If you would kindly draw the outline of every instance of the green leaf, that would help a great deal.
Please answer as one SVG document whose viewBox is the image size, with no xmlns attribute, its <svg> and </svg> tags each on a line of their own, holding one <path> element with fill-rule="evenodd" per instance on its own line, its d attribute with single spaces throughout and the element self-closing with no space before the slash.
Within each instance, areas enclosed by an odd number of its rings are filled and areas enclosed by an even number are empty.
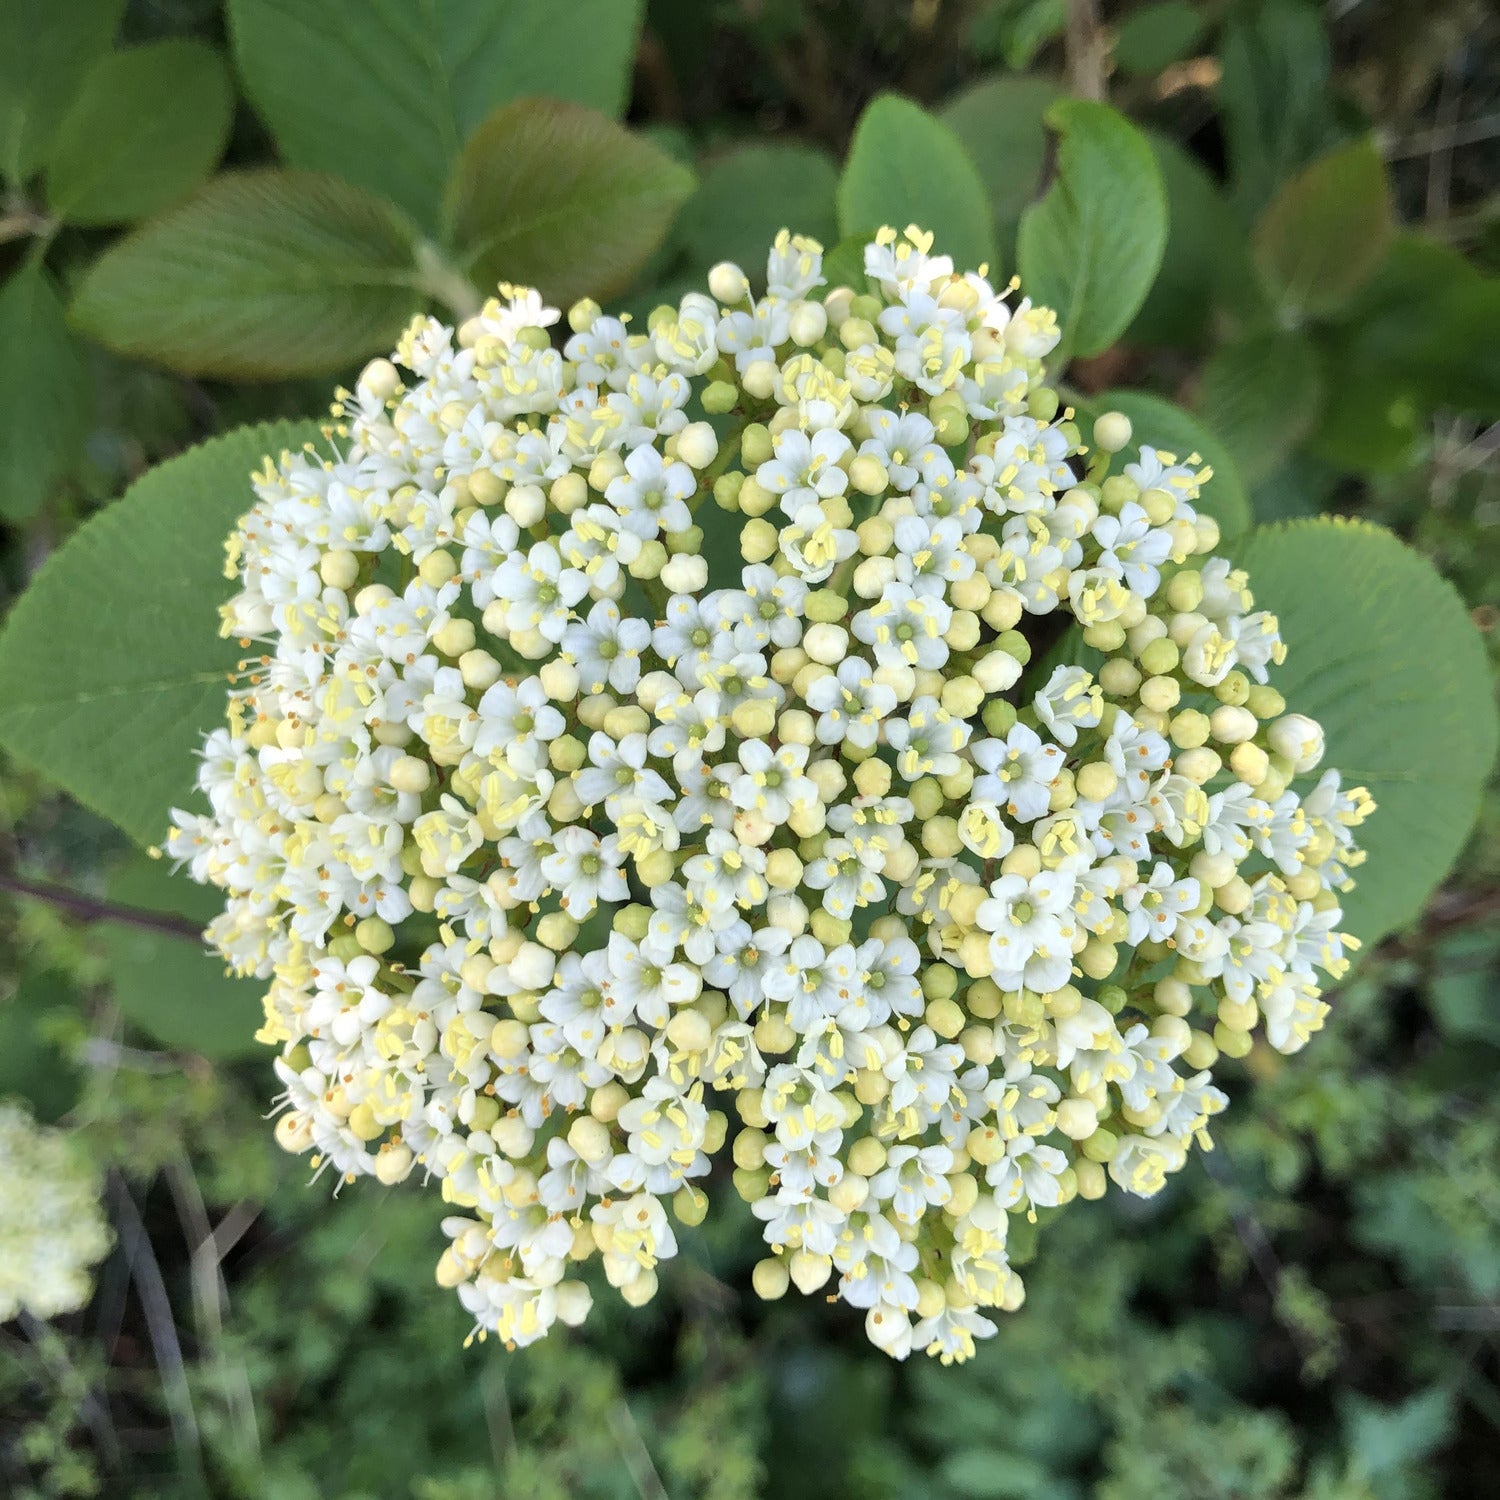
<svg viewBox="0 0 1500 1500">
<path fill-rule="evenodd" d="M 1223 444 L 1190 415 L 1163 398 L 1141 391 L 1115 390 L 1091 397 L 1081 417 L 1086 442 L 1094 419 L 1105 411 L 1121 411 L 1133 424 L 1132 442 L 1121 457 L 1134 462 L 1142 443 L 1182 458 L 1196 452 L 1213 473 L 1202 489 L 1199 507 L 1218 521 L 1224 538 L 1235 538 L 1251 524 L 1249 500 L 1234 461 Z"/>
<path fill-rule="evenodd" d="M 17 186 L 41 167 L 56 130 L 91 64 L 110 47 L 126 0 L 6 0 L 0 7 L 0 172 Z"/>
<path fill-rule="evenodd" d="M 1280 183 L 1336 138 L 1329 93 L 1329 45 L 1320 8 L 1306 0 L 1265 0 L 1260 4 L 1239 9 L 1226 30 L 1220 50 L 1221 75 L 1219 99 L 1235 200 L 1247 221 L 1255 217 Z"/>
<path fill-rule="evenodd" d="M 1322 380 L 1317 353 L 1308 339 L 1295 331 L 1275 330 L 1245 337 L 1219 346 L 1203 369 L 1197 406 L 1200 416 L 1228 449 L 1245 484 L 1252 487 L 1271 474 L 1313 428 L 1320 412 Z"/>
<path fill-rule="evenodd" d="M 951 255 L 956 268 L 964 271 L 995 260 L 995 243 L 989 205 L 981 177 L 953 130 L 910 100 L 887 93 L 871 101 L 857 124 L 838 188 L 837 202 L 840 233 L 845 237 L 871 233 L 887 225 L 901 231 L 913 224 L 934 234 L 936 253 Z"/>
<path fill-rule="evenodd" d="M 1316 718 L 1328 736 L 1325 765 L 1340 769 L 1346 786 L 1366 785 L 1379 806 L 1357 835 L 1368 856 L 1344 902 L 1347 928 L 1368 945 L 1413 919 L 1463 848 L 1496 753 L 1499 732 L 1485 647 L 1459 595 L 1428 561 L 1389 533 L 1367 523 L 1321 518 L 1256 529 L 1234 548 L 1236 562 L 1247 569 L 1257 604 L 1278 614 L 1288 658 L 1271 679 L 1292 710 Z"/>
<path fill-rule="evenodd" d="M 101 928 L 115 1003 L 123 1015 L 165 1046 L 194 1052 L 223 1061 L 261 1051 L 253 1036 L 265 1020 L 261 1000 L 267 985 L 262 981 L 232 977 L 202 941 L 115 921 L 103 923 Z M 222 894 L 194 883 L 184 874 L 173 875 L 168 862 L 137 856 L 114 874 L 107 892 L 113 902 L 153 912 L 177 914 L 205 926 L 222 908 Z"/>
<path fill-rule="evenodd" d="M 265 456 L 301 447 L 319 436 L 318 424 L 281 422 L 242 429 L 188 451 L 143 476 L 119 501 L 96 514 L 49 557 L 0 630 L 0 747 L 148 846 L 165 835 L 170 809 L 192 793 L 200 737 L 224 720 L 227 675 L 242 655 L 235 643 L 219 639 L 217 607 L 230 591 L 222 575 L 223 544 L 236 522 L 255 503 L 249 477 Z"/>
<path fill-rule="evenodd" d="M 1168 207 L 1169 228 L 1160 270 L 1126 336 L 1126 342 L 1154 347 L 1173 346 L 1195 350 L 1212 337 L 1212 312 L 1230 265 L 1243 260 L 1248 271 L 1242 231 L 1218 184 L 1200 162 L 1170 137 L 1148 130 L 1146 137 L 1162 179 Z"/>
<path fill-rule="evenodd" d="M 1340 1411 L 1352 1471 L 1362 1478 L 1385 1475 L 1399 1478 L 1398 1486 L 1388 1493 L 1403 1494 L 1412 1492 L 1406 1480 L 1417 1481 L 1421 1476 L 1414 1467 L 1450 1439 L 1454 1425 L 1454 1393 L 1444 1386 L 1434 1385 L 1394 1405 L 1379 1404 L 1349 1390 Z"/>
<path fill-rule="evenodd" d="M 24 520 L 38 511 L 51 489 L 79 455 L 92 410 L 91 380 L 84 355 L 66 321 L 64 310 L 51 279 L 39 261 L 33 260 L 11 275 L 0 289 L 0 411 L 4 411 L 5 439 L 0 444 L 0 517 L 13 521 Z"/>
<path fill-rule="evenodd" d="M 1121 24 L 1115 39 L 1113 54 L 1120 71 L 1132 77 L 1154 77 L 1170 65 L 1191 55 L 1206 35 L 1209 22 L 1198 8 L 1184 0 L 1162 0 L 1134 12 Z"/>
<path fill-rule="evenodd" d="M 1407 470 L 1420 460 L 1426 428 L 1421 403 L 1413 396 L 1413 371 L 1351 360 L 1336 348 L 1323 351 L 1324 399 L 1318 424 L 1308 441 L 1311 449 L 1321 458 L 1346 470 L 1365 475 L 1389 475 Z"/>
<path fill-rule="evenodd" d="M 1254 488 L 1250 497 L 1251 511 L 1257 524 L 1313 516 L 1331 507 L 1332 498 L 1344 476 L 1321 457 L 1305 447 L 1295 451 L 1273 472 L 1261 480 Z"/>
<path fill-rule="evenodd" d="M 1317 316 L 1335 313 L 1373 275 L 1384 259 L 1393 230 L 1392 204 L 1383 163 L 1372 141 L 1361 140 L 1327 153 L 1282 186 L 1255 227 L 1253 257 L 1262 276 L 1286 311 Z"/>
<path fill-rule="evenodd" d="M 234 97 L 220 52 L 200 42 L 177 38 L 109 54 L 98 61 L 85 78 L 80 93 L 62 121 L 47 160 L 47 201 L 54 215 L 67 222 L 90 227 L 141 219 L 171 205 L 198 184 L 216 165 L 227 141 Z"/>
<path fill-rule="evenodd" d="M 431 232 L 437 230 L 445 183 L 469 135 L 498 106 L 525 95 L 549 95 L 619 116 L 626 102 L 643 5 L 640 0 L 573 0 L 563 9 L 547 0 L 484 0 L 316 0 L 230 0 L 229 15 L 235 54 L 247 93 L 291 165 L 335 174 L 394 200 Z"/>
<path fill-rule="evenodd" d="M 1011 71 L 1020 72 L 1028 68 L 1041 48 L 1063 34 L 1067 20 L 1067 0 L 999 0 L 978 12 L 970 24 L 969 43 L 976 56 L 983 62 L 1003 62 Z"/>
<path fill-rule="evenodd" d="M 51 970 L 23 972 L 13 996 L 0 1002 L 0 1098 L 19 1095 L 31 1103 L 37 1118 L 45 1124 L 55 1121 L 75 1105 L 83 1083 L 81 1070 L 53 1037 L 58 1028 L 82 1027 L 82 998 L 68 977 Z"/>
<path fill-rule="evenodd" d="M 697 192 L 685 203 L 672 232 L 686 265 L 700 276 L 713 264 L 726 259 L 739 265 L 759 284 L 763 284 L 767 251 L 775 235 L 784 228 L 832 246 L 838 235 L 834 204 L 838 175 L 834 161 L 823 151 L 792 143 L 745 146 L 711 164 L 703 173 Z"/>
<path fill-rule="evenodd" d="M 453 241 L 466 268 L 482 286 L 505 280 L 534 286 L 563 306 L 587 294 L 602 301 L 621 292 L 664 238 L 676 212 L 694 188 L 693 174 L 651 143 L 591 109 L 546 99 L 524 99 L 499 109 L 474 132 L 456 166 L 447 213 Z"/>
<path fill-rule="evenodd" d="M 1025 294 L 1056 312 L 1062 331 L 1061 356 L 1097 354 L 1112 345 L 1126 329 L 1148 293 L 1161 263 L 1167 234 L 1167 206 L 1161 178 L 1145 138 L 1116 111 L 1106 105 L 1070 98 L 1057 100 L 1046 113 L 1047 124 L 1059 134 L 1058 175 L 1045 197 L 1022 214 L 1018 246 L 1020 273 Z"/>
<path fill-rule="evenodd" d="M 1047 146 L 1044 118 L 1047 108 L 1063 93 L 1059 82 L 1042 76 L 1002 75 L 977 82 L 950 101 L 938 116 L 956 135 L 976 167 L 988 195 L 1000 265 L 1014 266 L 1016 231 L 1023 210 L 1040 189 Z"/>
<path fill-rule="evenodd" d="M 1349 371 L 1379 371 L 1392 389 L 1407 395 L 1424 411 L 1443 408 L 1491 420 L 1500 415 L 1500 278 L 1482 275 L 1459 251 L 1414 233 L 1402 233 L 1393 238 L 1386 260 L 1342 312 L 1338 326 L 1330 334 L 1332 358 Z"/>
<path fill-rule="evenodd" d="M 188 374 L 250 379 L 331 373 L 375 352 L 389 350 L 420 303 L 414 231 L 394 207 L 347 183 L 316 174 L 274 170 L 222 175 L 175 209 L 136 230 L 104 252 L 84 277 L 71 309 L 75 324 L 112 350 L 152 360 Z"/>
</svg>

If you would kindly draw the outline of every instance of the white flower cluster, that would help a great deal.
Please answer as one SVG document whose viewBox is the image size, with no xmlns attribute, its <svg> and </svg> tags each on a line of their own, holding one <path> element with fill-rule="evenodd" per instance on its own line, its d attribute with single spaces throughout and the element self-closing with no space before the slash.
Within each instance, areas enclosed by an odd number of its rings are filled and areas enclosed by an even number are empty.
<svg viewBox="0 0 1500 1500">
<path fill-rule="evenodd" d="M 885 1351 L 963 1358 L 1024 1295 L 1006 1257 L 1009 1217 L 1120 1189 L 1154 1194 L 1227 1101 L 1208 1071 L 1220 1053 L 1243 1056 L 1258 1022 L 1273 1048 L 1295 1051 L 1324 1018 L 1317 971 L 1343 971 L 1339 901 L 1368 799 L 1330 772 L 1300 797 L 1289 784 L 1321 759 L 1323 735 L 1265 682 L 1283 647 L 1195 503 L 1204 472 L 1150 447 L 1112 474 L 1130 424 L 1102 418 L 1090 452 L 1042 372 L 1058 337 L 1053 315 L 938 256 L 915 227 L 868 247 L 863 289 L 825 287 L 819 245 L 782 233 L 770 251 L 762 297 L 732 264 L 640 329 L 581 302 L 562 333 L 535 293 L 508 288 L 456 332 L 426 317 L 335 406 L 337 459 L 292 454 L 267 467 L 229 553 L 241 589 L 223 616 L 248 651 L 224 730 L 209 738 L 200 775 L 211 814 L 178 813 L 169 852 L 228 895 L 209 936 L 238 971 L 271 979 L 263 1039 L 282 1046 L 280 1142 L 346 1178 L 434 1176 L 454 1212 L 438 1273 L 486 1330 L 520 1346 L 588 1313 L 585 1261 L 637 1305 L 708 1204 L 700 1184 L 736 1117 L 734 1183 L 765 1228 L 759 1294 L 833 1287 Z"/>
<path fill-rule="evenodd" d="M 0 1323 L 24 1311 L 41 1320 L 84 1307 L 92 1295 L 94 1265 L 107 1254 L 114 1240 L 101 1204 L 99 1173 L 67 1130 L 37 1125 L 26 1108 L 15 1102 L 0 1102 L 0 1309 Z"/>
</svg>

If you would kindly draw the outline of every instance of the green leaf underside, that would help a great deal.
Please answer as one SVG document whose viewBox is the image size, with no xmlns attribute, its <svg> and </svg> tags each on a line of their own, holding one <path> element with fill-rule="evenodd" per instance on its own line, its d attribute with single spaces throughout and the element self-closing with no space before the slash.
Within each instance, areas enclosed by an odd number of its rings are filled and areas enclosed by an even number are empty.
<svg viewBox="0 0 1500 1500">
<path fill-rule="evenodd" d="M 25 520 L 39 509 L 53 485 L 79 453 L 88 428 L 91 409 L 89 372 L 83 353 L 66 322 L 63 308 L 50 277 L 39 262 L 34 260 L 12 274 L 0 287 L 0 404 L 5 431 L 0 447 L 0 518 Z"/>
<path fill-rule="evenodd" d="M 1062 329 L 1064 354 L 1089 356 L 1104 351 L 1121 336 L 1142 304 L 1160 268 L 1167 235 L 1167 208 L 1161 177 L 1144 136 L 1107 105 L 1076 99 L 1060 99 L 1048 110 L 1047 123 L 1059 133 L 1058 176 L 1043 199 L 1026 210 L 1019 225 L 1018 258 L 1023 290 L 1034 302 L 1053 308 Z"/>
<path fill-rule="evenodd" d="M 229 0 L 229 16 L 236 58 L 249 97 L 277 140 L 284 158 L 294 166 L 329 172 L 394 200 L 429 231 L 436 231 L 448 176 L 470 134 L 495 107 L 525 95 L 545 94 L 619 115 L 626 103 L 643 5 L 640 0 L 570 0 L 565 9 L 548 0 L 465 3 L 459 0 Z"/>
<path fill-rule="evenodd" d="M 319 174 L 274 169 L 222 175 L 178 207 L 117 242 L 96 261 L 79 288 L 71 312 L 76 324 L 106 346 L 191 374 L 250 379 L 331 373 L 392 346 L 422 299 L 416 288 L 415 231 L 396 209 L 361 189 Z"/>
<path fill-rule="evenodd" d="M 249 478 L 264 458 L 318 439 L 318 424 L 281 422 L 246 428 L 212 440 L 154 469 L 75 532 L 45 563 L 0 630 L 0 746 L 149 847 L 165 835 L 170 808 L 191 795 L 201 737 L 224 720 L 228 675 L 242 654 L 236 642 L 219 639 L 217 609 L 232 587 L 222 576 L 223 541 L 255 500 Z"/>
<path fill-rule="evenodd" d="M 1393 211 L 1382 159 L 1370 140 L 1345 145 L 1315 160 L 1299 174 L 1283 184 L 1256 225 L 1252 252 L 1261 275 L 1284 309 L 1316 316 L 1337 311 L 1373 276 L 1385 256 L 1393 229 Z"/>
<path fill-rule="evenodd" d="M 1063 93 L 1059 82 L 1044 76 L 1002 75 L 973 84 L 945 106 L 938 117 L 953 131 L 977 168 L 989 200 L 1000 266 L 1010 268 L 1015 264 L 1016 231 L 1022 211 L 1040 188 L 1047 146 L 1044 116 L 1049 106 Z"/>
<path fill-rule="evenodd" d="M 956 270 L 971 270 L 996 261 L 996 249 L 990 207 L 980 174 L 954 132 L 940 120 L 906 98 L 888 94 L 871 101 L 858 122 L 837 191 L 839 231 L 844 238 L 872 234 L 886 224 L 900 231 L 913 224 L 935 235 L 935 250 L 952 257 Z"/>
<path fill-rule="evenodd" d="M 225 63 L 215 49 L 196 41 L 173 39 L 121 51 L 102 58 L 87 74 L 79 97 L 63 119 L 47 161 L 47 199 L 53 212 L 69 223 L 101 226 L 141 218 L 170 206 L 208 175 L 225 149 L 234 100 Z"/>
<path fill-rule="evenodd" d="M 1379 527 L 1324 517 L 1256 529 L 1233 549 L 1236 562 L 1247 569 L 1257 605 L 1277 613 L 1289 655 L 1270 679 L 1292 710 L 1316 718 L 1327 734 L 1325 765 L 1340 769 L 1345 786 L 1366 785 L 1379 807 L 1356 836 L 1369 855 L 1345 900 L 1346 927 L 1368 945 L 1411 921 L 1458 856 L 1474 821 L 1500 734 L 1484 645 L 1457 593 L 1422 556 Z"/>
<path fill-rule="evenodd" d="M 0 7 L 0 172 L 18 185 L 42 166 L 61 119 L 70 106 L 88 69 L 110 46 L 125 7 L 123 0 L 6 0 Z"/>
<path fill-rule="evenodd" d="M 1220 345 L 1204 367 L 1197 406 L 1205 424 L 1232 454 L 1243 482 L 1252 487 L 1270 475 L 1312 429 L 1318 419 L 1322 379 L 1316 351 L 1306 337 L 1293 331 L 1275 330 Z"/>
<path fill-rule="evenodd" d="M 1117 390 L 1089 398 L 1080 428 L 1089 442 L 1093 419 L 1107 411 L 1120 411 L 1132 422 L 1132 443 L 1121 456 L 1126 462 L 1135 460 L 1143 443 L 1185 461 L 1195 451 L 1212 471 L 1212 477 L 1203 485 L 1198 507 L 1218 520 L 1223 537 L 1232 538 L 1246 530 L 1252 519 L 1248 496 L 1237 467 L 1227 449 L 1197 419 L 1165 399 L 1145 392 Z"/>
<path fill-rule="evenodd" d="M 115 1002 L 122 1014 L 163 1045 L 193 1051 L 218 1061 L 255 1054 L 261 1050 L 253 1035 L 262 1023 L 265 982 L 232 977 L 219 956 L 210 953 L 203 942 L 114 921 L 101 926 Z M 186 874 L 173 874 L 167 861 L 137 857 L 120 869 L 108 884 L 109 899 L 126 906 L 185 916 L 206 926 L 222 907 L 221 892 L 194 884 Z"/>
<path fill-rule="evenodd" d="M 839 172 L 827 153 L 792 142 L 745 146 L 711 163 L 703 172 L 698 190 L 684 205 L 672 232 L 686 264 L 700 276 L 722 259 L 735 262 L 758 284 L 763 284 L 767 249 L 777 232 L 784 228 L 831 246 L 838 236 L 834 202 Z"/>
<path fill-rule="evenodd" d="M 563 306 L 586 294 L 602 301 L 621 292 L 665 237 L 676 213 L 696 185 L 693 175 L 656 146 L 593 110 L 548 99 L 525 99 L 496 110 L 472 135 L 455 169 L 447 216 L 453 241 L 476 283 L 487 288 L 501 279 L 535 287 Z"/>
</svg>

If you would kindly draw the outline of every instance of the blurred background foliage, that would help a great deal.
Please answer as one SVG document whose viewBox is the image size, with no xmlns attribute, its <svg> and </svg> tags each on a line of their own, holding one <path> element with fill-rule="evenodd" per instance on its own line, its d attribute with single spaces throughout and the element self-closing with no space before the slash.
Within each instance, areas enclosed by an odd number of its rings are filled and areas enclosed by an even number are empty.
<svg viewBox="0 0 1500 1500">
<path fill-rule="evenodd" d="M 621 300 L 641 317 L 727 256 L 752 270 L 783 223 L 846 255 L 883 219 L 920 218 L 952 249 L 1067 303 L 1076 398 L 1128 390 L 1164 398 L 1259 522 L 1332 511 L 1391 525 L 1452 579 L 1491 644 L 1500 614 L 1500 22 L 1482 0 L 1183 0 L 1097 5 L 1088 0 L 493 0 L 0 0 L 0 609 L 69 533 L 159 460 L 244 421 L 311 415 L 421 307 L 462 316 L 497 276 Z M 104 823 L 15 765 L 0 761 L 0 1088 L 80 1132 L 106 1167 L 117 1244 L 85 1312 L 0 1326 L 0 1490 L 8 1495 L 483 1500 L 493 1497 L 930 1497 L 934 1500 L 1405 1500 L 1500 1493 L 1500 1007 L 1500 802 L 1490 797 L 1466 853 L 1420 919 L 1365 957 L 1314 1047 L 1290 1063 L 1257 1049 L 1239 1067 L 1217 1151 L 1151 1202 L 1090 1205 L 1049 1226 L 1024 1310 L 966 1367 L 887 1363 L 849 1317 L 749 1296 L 755 1227 L 728 1191 L 640 1313 L 603 1298 L 588 1328 L 517 1354 L 465 1347 L 462 1311 L 429 1281 L 437 1227 L 413 1194 L 309 1191 L 260 1118 L 270 1086 L 253 988 L 223 978 L 193 937 L 208 912 Z M 1088 247 L 1110 237 L 1123 277 L 1089 279 Z M 1061 219 L 1081 250 L 1060 259 L 1038 226 Z M 1108 102 L 1107 116 L 1055 105 L 1066 96 Z"/>
</svg>

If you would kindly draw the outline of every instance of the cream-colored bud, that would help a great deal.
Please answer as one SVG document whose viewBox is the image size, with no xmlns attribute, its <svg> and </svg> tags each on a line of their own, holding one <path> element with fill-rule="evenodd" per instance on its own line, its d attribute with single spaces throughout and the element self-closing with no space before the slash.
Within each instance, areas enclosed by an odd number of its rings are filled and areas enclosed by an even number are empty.
<svg viewBox="0 0 1500 1500">
<path fill-rule="evenodd" d="M 1292 769 L 1297 774 L 1304 774 L 1315 768 L 1323 758 L 1325 742 L 1323 729 L 1315 720 L 1300 714 L 1288 714 L 1275 720 L 1267 729 L 1267 740 L 1272 750 L 1292 763 Z"/>
<path fill-rule="evenodd" d="M 884 556 L 867 558 L 857 565 L 851 579 L 852 588 L 859 598 L 869 600 L 878 599 L 895 579 L 896 571 L 894 559 Z"/>
<path fill-rule="evenodd" d="M 776 1301 L 786 1294 L 790 1284 L 790 1276 L 786 1257 L 768 1257 L 757 1262 L 752 1271 L 752 1286 L 757 1296 L 766 1301 Z"/>
<path fill-rule="evenodd" d="M 708 286 L 711 293 L 720 303 L 732 306 L 744 301 L 749 293 L 749 283 L 745 274 L 737 264 L 726 261 L 715 264 L 709 271 Z"/>
<path fill-rule="evenodd" d="M 530 1039 L 527 1027 L 519 1021 L 512 1018 L 505 1018 L 496 1023 L 490 1038 L 490 1049 L 497 1059 L 508 1060 L 519 1058 L 529 1050 Z"/>
<path fill-rule="evenodd" d="M 1210 731 L 1213 738 L 1221 744 L 1239 744 L 1253 739 L 1259 727 L 1255 717 L 1248 709 L 1227 704 L 1220 704 L 1210 716 Z"/>
<path fill-rule="evenodd" d="M 1110 454 L 1118 453 L 1130 445 L 1132 434 L 1132 423 L 1123 413 L 1113 411 L 1102 414 L 1096 421 L 1093 429 L 1094 445 L 1102 452 Z"/>
<path fill-rule="evenodd" d="M 1022 671 L 1022 664 L 1013 656 L 1000 648 L 990 651 L 976 663 L 973 669 L 973 677 L 987 694 L 1004 693 L 1018 681 Z"/>
<path fill-rule="evenodd" d="M 717 436 L 709 422 L 700 421 L 687 425 L 677 435 L 677 457 L 696 471 L 708 467 L 718 455 L 719 447 Z"/>
<path fill-rule="evenodd" d="M 821 303 L 803 301 L 793 305 L 789 321 L 789 330 L 792 341 L 800 347 L 807 348 L 817 343 L 823 338 L 828 326 L 828 313 Z"/>
<path fill-rule="evenodd" d="M 528 529 L 542 522 L 546 512 L 546 495 L 537 485 L 515 485 L 506 494 L 504 505 L 506 513 L 523 529 Z"/>
<path fill-rule="evenodd" d="M 878 666 L 873 675 L 875 681 L 889 687 L 896 693 L 898 701 L 905 702 L 910 701 L 915 691 L 916 679 L 912 668 L 904 664 Z"/>
<path fill-rule="evenodd" d="M 1237 779 L 1246 786 L 1258 788 L 1266 778 L 1270 768 L 1269 757 L 1261 747 L 1251 742 L 1246 742 L 1235 746 L 1229 757 L 1230 767 Z"/>
<path fill-rule="evenodd" d="M 828 623 L 815 623 L 804 632 L 802 646 L 812 661 L 828 666 L 835 666 L 843 661 L 848 652 L 849 634 L 842 626 Z"/>
<path fill-rule="evenodd" d="M 731 723 L 735 733 L 746 739 L 765 738 L 774 731 L 777 713 L 775 702 L 768 698 L 744 699 L 737 704 L 731 714 Z"/>
<path fill-rule="evenodd" d="M 1085 1140 L 1098 1129 L 1098 1114 L 1094 1105 L 1084 1098 L 1067 1098 L 1058 1106 L 1056 1123 L 1059 1131 L 1073 1140 Z"/>
<path fill-rule="evenodd" d="M 982 573 L 977 572 L 966 578 L 958 580 L 949 586 L 949 598 L 954 607 L 976 612 L 984 610 L 992 593 L 992 586 Z"/>
<path fill-rule="evenodd" d="M 749 364 L 742 377 L 742 383 L 747 393 L 759 400 L 767 400 L 774 394 L 779 373 L 775 360 L 763 359 Z"/>
<path fill-rule="evenodd" d="M 360 572 L 359 558 L 353 552 L 345 550 L 336 550 L 324 553 L 319 564 L 319 571 L 323 582 L 331 587 L 344 590 L 351 588 L 358 579 Z"/>
<path fill-rule="evenodd" d="M 359 387 L 377 400 L 383 402 L 392 398 L 401 388 L 402 382 L 399 372 L 392 362 L 385 358 L 374 358 L 364 367 L 358 381 Z"/>
<path fill-rule="evenodd" d="M 671 557 L 661 571 L 660 578 L 663 584 L 674 593 L 691 594 L 697 593 L 706 586 L 708 577 L 708 560 L 700 555 L 682 553 Z"/>
<path fill-rule="evenodd" d="M 1174 761 L 1174 771 L 1201 786 L 1207 783 L 1222 767 L 1222 759 L 1219 754 L 1206 746 L 1182 752 Z"/>
</svg>

